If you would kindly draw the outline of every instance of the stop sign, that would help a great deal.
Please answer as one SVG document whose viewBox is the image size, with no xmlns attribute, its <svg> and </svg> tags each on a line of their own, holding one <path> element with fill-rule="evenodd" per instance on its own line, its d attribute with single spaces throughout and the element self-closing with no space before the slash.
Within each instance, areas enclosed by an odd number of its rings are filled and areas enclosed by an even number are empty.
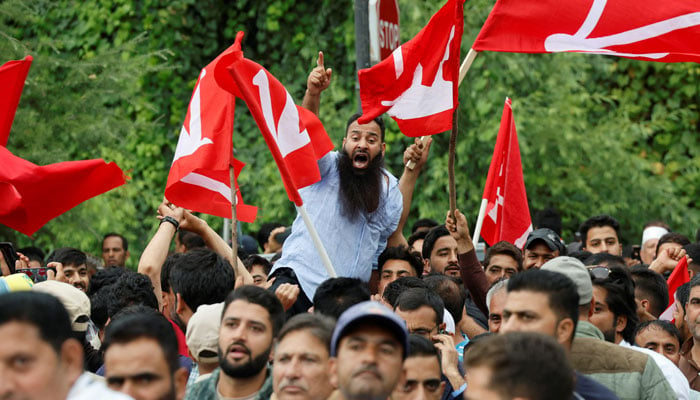
<svg viewBox="0 0 700 400">
<path fill-rule="evenodd" d="M 370 54 L 371 63 L 378 62 L 389 56 L 400 44 L 399 31 L 399 9 L 397 0 L 369 0 L 369 7 Z"/>
</svg>

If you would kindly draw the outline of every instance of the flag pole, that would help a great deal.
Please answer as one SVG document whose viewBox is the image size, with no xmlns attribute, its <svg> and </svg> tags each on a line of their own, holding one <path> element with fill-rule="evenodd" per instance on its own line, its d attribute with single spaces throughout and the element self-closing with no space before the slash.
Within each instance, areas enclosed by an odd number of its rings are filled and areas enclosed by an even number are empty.
<svg viewBox="0 0 700 400">
<path fill-rule="evenodd" d="M 311 237 L 312 241 L 318 252 L 320 256 L 322 262 L 326 270 L 331 278 L 336 278 L 337 274 L 327 253 L 322 243 L 317 231 L 306 210 L 303 204 L 301 205 L 295 205 L 298 212 L 301 216 Z"/>
<path fill-rule="evenodd" d="M 478 243 L 481 230 L 485 216 L 486 207 L 488 202 L 487 199 L 482 199 L 479 210 L 479 212 L 473 234 L 472 239 L 475 244 Z"/>
<path fill-rule="evenodd" d="M 449 193 L 449 200 L 450 214 L 454 219 L 454 212 L 456 208 L 456 190 L 454 168 L 454 164 L 456 147 L 456 143 L 458 131 L 458 102 L 453 111 L 452 129 L 451 130 L 449 146 L 448 165 Z"/>
<path fill-rule="evenodd" d="M 459 75 L 458 86 L 461 84 L 472 64 L 478 54 L 479 53 L 471 48 L 463 61 L 460 67 L 459 71 Z M 418 144 L 421 149 L 424 145 L 427 137 L 423 136 L 419 138 Z M 406 165 L 409 170 L 413 170 L 416 164 L 411 160 L 409 160 Z"/>
<path fill-rule="evenodd" d="M 229 171 L 231 194 L 231 208 L 232 212 L 231 223 L 231 241 L 232 257 L 233 263 L 238 263 L 238 253 L 237 230 L 237 216 L 236 212 L 237 198 L 237 189 L 235 183 L 235 174 L 234 169 L 232 165 L 229 166 Z M 236 266 L 233 268 L 236 269 Z"/>
</svg>

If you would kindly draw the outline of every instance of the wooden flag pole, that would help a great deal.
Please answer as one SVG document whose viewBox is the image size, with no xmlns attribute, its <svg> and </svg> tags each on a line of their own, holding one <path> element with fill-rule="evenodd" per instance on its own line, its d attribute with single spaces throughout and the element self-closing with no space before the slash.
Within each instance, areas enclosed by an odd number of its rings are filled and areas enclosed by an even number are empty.
<svg viewBox="0 0 700 400">
<path fill-rule="evenodd" d="M 454 107 L 453 116 L 452 127 L 449 144 L 448 165 L 449 191 L 449 200 L 450 214 L 454 220 L 456 205 L 456 189 L 454 167 L 456 144 L 458 129 L 458 102 Z"/>
<path fill-rule="evenodd" d="M 458 86 L 460 85 L 465 77 L 478 53 L 478 52 L 470 48 L 469 52 L 463 61 L 460 67 L 459 71 L 459 75 Z M 419 145 L 422 149 L 428 137 L 423 136 L 419 138 Z M 415 163 L 411 160 L 409 160 L 406 165 L 409 170 L 413 170 Z M 455 106 L 455 111 L 457 108 L 455 104 Z"/>
<path fill-rule="evenodd" d="M 237 263 L 238 257 L 237 227 L 237 215 L 236 211 L 237 199 L 237 189 L 235 183 L 235 174 L 234 169 L 231 164 L 229 167 L 230 182 L 231 196 L 231 208 L 232 212 L 231 225 L 231 241 L 232 257 L 233 263 Z"/>
</svg>

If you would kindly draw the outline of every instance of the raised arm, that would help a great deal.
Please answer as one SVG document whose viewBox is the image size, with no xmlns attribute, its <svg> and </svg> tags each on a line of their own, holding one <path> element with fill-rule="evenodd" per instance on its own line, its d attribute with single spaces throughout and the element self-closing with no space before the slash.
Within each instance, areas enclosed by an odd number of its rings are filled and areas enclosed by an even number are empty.
<svg viewBox="0 0 700 400">
<path fill-rule="evenodd" d="M 158 208 L 158 217 L 161 221 L 159 226 L 156 232 L 144 250 L 138 264 L 138 272 L 147 275 L 150 279 L 153 285 L 155 294 L 159 304 L 159 309 L 162 309 L 161 270 L 163 265 L 167 257 L 170 245 L 177 230 L 176 224 L 170 221 L 176 221 L 178 226 L 183 220 L 184 209 L 177 207 L 173 207 L 165 198 Z"/>
<path fill-rule="evenodd" d="M 415 142 L 405 150 L 403 160 L 404 170 L 399 182 L 399 189 L 403 198 L 403 207 L 401 216 L 397 228 L 393 234 L 389 237 L 387 247 L 393 247 L 401 245 L 407 246 L 407 241 L 403 234 L 403 229 L 407 220 L 409 213 L 416 182 L 421 171 L 427 160 L 429 154 L 429 150 L 432 142 L 432 138 L 428 137 L 424 145 L 420 143 L 418 137 Z M 413 161 L 415 165 L 413 169 L 409 169 L 406 165 L 409 160 Z"/>
<path fill-rule="evenodd" d="M 311 72 L 307 80 L 307 89 L 301 106 L 311 111 L 319 117 L 320 99 L 321 92 L 328 88 L 331 80 L 332 70 L 331 68 L 326 69 L 324 65 L 324 59 L 323 52 L 319 52 L 317 60 L 317 65 Z"/>
</svg>

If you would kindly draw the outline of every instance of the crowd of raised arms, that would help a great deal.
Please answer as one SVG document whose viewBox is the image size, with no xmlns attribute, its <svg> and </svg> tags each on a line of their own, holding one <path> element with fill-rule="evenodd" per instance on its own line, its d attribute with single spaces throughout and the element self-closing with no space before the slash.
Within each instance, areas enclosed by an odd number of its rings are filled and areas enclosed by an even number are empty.
<svg viewBox="0 0 700 400">
<path fill-rule="evenodd" d="M 555 215 L 538 220 L 521 249 L 503 240 L 481 252 L 473 242 L 467 220 L 461 211 L 447 212 L 444 221 L 417 219 L 407 239 L 403 233 L 409 212 L 416 181 L 427 159 L 431 141 L 406 148 L 404 160 L 416 163 L 397 178 L 384 168 L 384 124 L 380 118 L 361 125 L 356 114 L 348 120 L 342 147 L 318 160 L 322 180 L 301 190 L 309 215 L 324 243 L 337 277 L 330 276 L 301 217 L 283 223 L 264 223 L 255 236 L 239 235 L 236 260 L 230 246 L 204 220 L 164 199 L 158 208 L 158 228 L 138 260 L 131 259 L 127 239 L 117 232 L 104 235 L 101 259 L 71 247 L 58 248 L 46 257 L 40 249 L 29 247 L 2 255 L 0 289 L 0 399 L 204 399 L 555 399 L 700 399 L 700 330 L 700 246 L 659 220 L 641 226 L 636 246 L 621 244 L 618 221 L 611 215 L 594 215 L 579 226 L 580 241 L 566 244 L 561 238 L 561 222 Z M 331 71 L 319 66 L 309 76 L 303 105 L 317 114 L 321 94 L 330 84 Z"/>
</svg>

